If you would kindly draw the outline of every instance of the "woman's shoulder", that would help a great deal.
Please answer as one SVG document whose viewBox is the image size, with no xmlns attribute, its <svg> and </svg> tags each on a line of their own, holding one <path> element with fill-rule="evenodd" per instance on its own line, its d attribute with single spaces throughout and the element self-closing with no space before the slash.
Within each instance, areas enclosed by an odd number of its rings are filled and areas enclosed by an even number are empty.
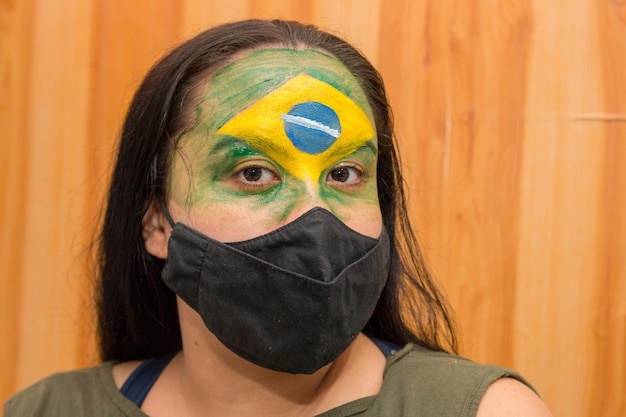
<svg viewBox="0 0 626 417">
<path fill-rule="evenodd" d="M 108 362 L 98 366 L 67 372 L 54 374 L 17 393 L 4 404 L 4 417 L 18 416 L 22 417 L 43 415 L 52 416 L 84 415 L 97 416 L 138 416 L 145 417 L 133 404 L 122 396 L 116 386 L 112 376 L 112 363 Z"/>
<path fill-rule="evenodd" d="M 499 366 L 480 364 L 463 357 L 443 352 L 432 351 L 417 345 L 410 344 L 389 357 L 385 372 L 382 389 L 372 406 L 373 415 L 402 415 L 391 411 L 394 408 L 401 407 L 406 410 L 422 410 L 427 411 L 426 415 L 446 415 L 475 416 L 485 394 L 493 383 L 504 378 L 509 378 L 526 387 L 535 395 L 531 386 L 521 375 L 512 370 Z"/>
<path fill-rule="evenodd" d="M 525 384 L 530 385 L 521 375 L 514 371 L 500 366 L 478 363 L 464 357 L 445 352 L 431 350 L 415 344 L 409 344 L 389 357 L 385 371 L 386 377 L 405 376 L 413 376 L 417 371 L 421 375 L 428 375 L 430 381 L 449 380 L 453 375 L 455 380 L 462 383 L 477 382 L 477 380 L 488 380 L 492 378 L 511 377 L 519 380 Z"/>
</svg>

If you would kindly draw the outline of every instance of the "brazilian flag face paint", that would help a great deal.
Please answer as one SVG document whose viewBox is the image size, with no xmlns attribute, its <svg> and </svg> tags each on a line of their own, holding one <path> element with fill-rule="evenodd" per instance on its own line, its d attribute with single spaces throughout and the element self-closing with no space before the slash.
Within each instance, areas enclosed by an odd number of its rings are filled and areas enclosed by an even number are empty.
<svg viewBox="0 0 626 417">
<path fill-rule="evenodd" d="M 234 117 L 218 130 L 218 133 L 245 140 L 249 144 L 265 153 L 277 162 L 289 173 L 300 179 L 317 179 L 323 171 L 338 159 L 355 151 L 366 143 L 374 140 L 375 132 L 366 114 L 347 96 L 328 84 L 302 72 Z"/>
<path fill-rule="evenodd" d="M 181 205 L 219 209 L 231 204 L 252 209 L 268 209 L 274 221 L 287 218 L 292 210 L 308 201 L 320 201 L 339 218 L 346 220 L 351 213 L 365 207 L 379 216 L 376 180 L 377 142 L 371 109 L 356 79 L 338 60 L 322 52 L 312 50 L 264 49 L 253 52 L 223 67 L 210 77 L 201 102 L 196 109 L 196 124 L 192 130 L 184 134 L 179 143 L 180 157 L 174 159 L 170 195 Z"/>
</svg>

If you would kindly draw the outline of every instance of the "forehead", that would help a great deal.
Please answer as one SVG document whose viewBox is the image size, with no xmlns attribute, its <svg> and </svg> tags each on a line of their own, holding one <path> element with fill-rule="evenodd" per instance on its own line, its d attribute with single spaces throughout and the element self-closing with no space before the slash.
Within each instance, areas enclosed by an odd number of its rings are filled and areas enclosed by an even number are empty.
<svg viewBox="0 0 626 417">
<path fill-rule="evenodd" d="M 356 104 L 365 114 L 369 120 L 373 120 L 371 109 L 359 83 L 351 72 L 337 59 L 320 51 L 307 49 L 303 50 L 273 48 L 253 51 L 220 69 L 210 77 L 201 105 L 204 116 L 210 116 L 210 120 L 201 120 L 205 123 L 209 123 L 212 130 L 218 130 L 234 116 L 288 82 L 299 76 L 307 76 L 320 82 L 341 93 Z"/>
<path fill-rule="evenodd" d="M 370 107 L 358 82 L 346 67 L 335 58 L 315 50 L 265 49 L 252 52 L 224 67 L 211 76 L 201 102 L 196 111 L 198 123 L 188 136 L 199 155 L 204 154 L 203 148 L 211 153 L 225 143 L 232 143 L 232 139 L 244 142 L 273 159 L 289 172 L 299 178 L 313 178 L 336 161 L 365 146 L 376 151 L 376 134 Z"/>
</svg>

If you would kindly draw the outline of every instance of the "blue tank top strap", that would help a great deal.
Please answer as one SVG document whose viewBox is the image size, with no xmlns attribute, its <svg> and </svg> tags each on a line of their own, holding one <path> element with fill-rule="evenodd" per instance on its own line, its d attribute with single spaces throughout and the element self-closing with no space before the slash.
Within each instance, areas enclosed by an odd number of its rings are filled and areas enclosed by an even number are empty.
<svg viewBox="0 0 626 417">
<path fill-rule="evenodd" d="M 371 341 L 381 350 L 385 357 L 388 357 L 393 354 L 402 349 L 402 346 L 395 344 L 373 336 L 368 336 Z"/>
<path fill-rule="evenodd" d="M 154 384 L 163 371 L 176 354 L 171 354 L 164 356 L 148 359 L 141 363 L 131 374 L 120 389 L 120 392 L 135 404 L 140 409 L 147 395 Z"/>
</svg>

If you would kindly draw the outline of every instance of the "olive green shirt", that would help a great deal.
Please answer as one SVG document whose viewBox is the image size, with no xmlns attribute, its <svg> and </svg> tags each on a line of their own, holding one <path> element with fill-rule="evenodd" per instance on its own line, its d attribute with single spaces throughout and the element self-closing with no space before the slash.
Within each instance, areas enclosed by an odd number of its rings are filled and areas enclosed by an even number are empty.
<svg viewBox="0 0 626 417">
<path fill-rule="evenodd" d="M 434 352 L 411 344 L 388 357 L 382 387 L 378 395 L 356 400 L 323 413 L 317 417 L 378 416 L 398 417 L 407 416 L 427 417 L 432 416 L 475 416 L 480 401 L 488 386 L 497 379 L 504 377 L 512 377 L 528 385 L 524 379 L 514 372 L 500 367 L 477 364 L 461 357 L 439 352 Z M 7 401 L 4 408 L 4 417 L 54 416 L 65 417 L 87 416 L 92 417 L 147 417 L 144 413 L 118 391 L 112 376 L 112 361 L 96 367 L 53 375 L 19 393 Z"/>
</svg>

